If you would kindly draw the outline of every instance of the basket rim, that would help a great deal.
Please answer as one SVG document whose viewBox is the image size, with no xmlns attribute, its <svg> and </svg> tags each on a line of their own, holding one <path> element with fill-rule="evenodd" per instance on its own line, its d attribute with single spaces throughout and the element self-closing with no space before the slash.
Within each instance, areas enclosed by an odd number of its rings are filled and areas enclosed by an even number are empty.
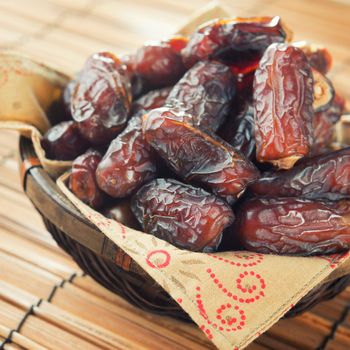
<svg viewBox="0 0 350 350">
<path fill-rule="evenodd" d="M 136 273 L 140 275 L 144 273 L 137 263 L 132 259 L 120 248 L 111 240 L 102 233 L 98 228 L 82 215 L 79 211 L 60 190 L 55 182 L 47 173 L 42 166 L 33 160 L 36 156 L 33 145 L 31 140 L 21 135 L 19 141 L 19 159 L 21 171 L 22 185 L 25 193 L 39 213 L 57 226 L 68 236 L 92 251 L 97 254 L 112 261 L 117 265 L 127 271 Z"/>
</svg>

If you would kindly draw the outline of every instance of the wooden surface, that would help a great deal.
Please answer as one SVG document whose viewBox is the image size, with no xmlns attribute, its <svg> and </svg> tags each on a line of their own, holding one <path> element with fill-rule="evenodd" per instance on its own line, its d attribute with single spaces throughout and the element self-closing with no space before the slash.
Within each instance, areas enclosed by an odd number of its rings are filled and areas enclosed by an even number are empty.
<svg viewBox="0 0 350 350">
<path fill-rule="evenodd" d="M 57 248 L 41 223 L 40 219 L 21 190 L 17 173 L 17 137 L 14 133 L 0 131 L 0 345 L 12 329 L 16 329 L 28 310 L 32 310 L 18 333 L 13 333 L 13 343 L 5 344 L 4 349 L 153 349 L 209 349 L 214 348 L 196 327 L 145 313 L 133 307 L 98 285 L 87 276 L 82 276 L 81 272 L 71 259 Z M 0 0 L 0 49 L 13 50 L 23 52 L 69 73 L 79 70 L 87 55 L 96 50 L 111 50 L 119 54 L 134 50 L 146 40 L 152 40 L 167 36 L 179 28 L 194 10 L 209 2 L 202 0 L 57 0 Z M 307 39 L 328 46 L 335 58 L 331 77 L 342 94 L 350 100 L 350 34 L 350 1 L 258 0 L 228 0 L 221 2 L 236 16 L 279 14 L 294 31 L 296 40 Z M 267 333 L 259 337 L 249 350 L 277 349 L 289 350 L 321 348 L 338 350 L 350 348 L 350 288 L 332 301 L 323 303 L 304 315 L 290 320 L 282 320 Z M 329 336 L 334 333 L 334 340 Z"/>
</svg>

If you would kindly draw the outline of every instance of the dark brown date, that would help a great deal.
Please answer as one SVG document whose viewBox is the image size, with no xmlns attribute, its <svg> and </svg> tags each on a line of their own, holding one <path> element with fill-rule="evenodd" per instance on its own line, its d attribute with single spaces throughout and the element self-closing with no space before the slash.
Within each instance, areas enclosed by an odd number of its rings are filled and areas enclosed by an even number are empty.
<svg viewBox="0 0 350 350">
<path fill-rule="evenodd" d="M 73 92 L 76 86 L 76 80 L 72 79 L 74 80 L 70 80 L 63 91 L 62 98 L 65 111 L 66 114 L 70 116 L 71 116 L 71 101 Z"/>
<path fill-rule="evenodd" d="M 328 193 L 328 197 L 332 197 L 330 194 L 334 194 L 332 200 L 340 196 L 350 196 L 350 147 L 312 158 L 304 160 L 293 168 L 287 171 L 270 173 L 264 175 L 249 188 L 257 195 L 272 196 L 306 196 L 312 198 L 316 198 L 325 197 Z"/>
<path fill-rule="evenodd" d="M 245 249 L 256 252 L 283 255 L 316 255 L 337 253 L 350 248 L 350 227 L 349 223 L 350 207 L 350 201 L 328 202 L 320 202 L 295 198 L 280 198 L 278 199 L 254 199 L 245 203 L 240 210 L 238 228 L 241 241 Z"/>
<path fill-rule="evenodd" d="M 345 110 L 345 101 L 340 95 L 336 94 L 330 106 L 327 110 L 320 112 L 315 113 L 313 121 L 314 131 L 314 144 L 312 145 L 311 152 L 312 155 L 316 155 L 324 153 L 328 150 L 333 140 L 334 136 L 334 126 L 339 120 L 341 116 Z"/>
<path fill-rule="evenodd" d="M 130 119 L 127 128 L 112 141 L 107 151 L 99 165 L 96 172 L 96 176 L 99 187 L 105 192 L 111 196 L 117 198 L 122 198 L 127 196 L 144 183 L 154 178 L 156 174 L 156 168 L 155 163 L 150 146 L 146 142 L 142 134 L 142 121 L 141 116 L 145 113 L 142 111 Z"/>
<path fill-rule="evenodd" d="M 89 146 L 88 142 L 82 137 L 79 131 L 77 123 L 70 121 L 65 121 L 56 125 L 47 131 L 41 140 L 41 144 L 45 152 L 46 157 L 50 159 L 57 160 L 72 160 L 86 151 Z"/>
<path fill-rule="evenodd" d="M 329 51 L 324 47 L 320 45 L 312 44 L 308 42 L 304 41 L 293 43 L 293 45 L 300 48 L 306 55 L 309 61 L 311 66 L 323 74 L 327 74 L 331 68 L 332 64 L 332 57 Z"/>
<path fill-rule="evenodd" d="M 255 151 L 255 142 L 254 131 L 255 127 L 254 118 L 254 109 L 250 104 L 245 104 L 241 112 L 236 116 L 234 116 L 232 126 L 230 129 L 229 135 L 223 139 L 230 144 L 237 150 L 241 152 L 246 157 L 251 160 L 254 159 Z"/>
<path fill-rule="evenodd" d="M 280 17 L 256 17 L 254 18 L 243 18 L 216 20 L 206 23 L 190 36 L 188 44 L 181 52 L 186 66 L 190 67 L 199 61 L 209 59 L 216 59 L 223 55 L 227 56 L 227 51 L 231 58 L 231 66 L 235 67 L 244 73 L 246 66 L 251 66 L 253 62 L 260 58 L 265 49 L 271 44 L 276 42 L 280 43 L 290 39 L 291 34 L 281 22 Z M 226 56 L 223 60 L 227 62 Z"/>
<path fill-rule="evenodd" d="M 117 201 L 119 202 L 114 203 L 102 211 L 102 214 L 108 218 L 114 220 L 127 226 L 136 229 L 140 229 L 140 226 L 131 209 L 131 204 L 129 199 L 124 199 L 122 200 Z"/>
<path fill-rule="evenodd" d="M 233 223 L 234 219 L 234 215 L 230 207 L 223 201 L 200 188 L 196 188 L 182 183 L 172 179 L 157 179 L 143 186 L 137 193 L 133 199 L 132 208 L 135 215 L 146 232 L 162 239 L 180 248 L 195 251 L 203 251 L 207 246 L 211 246 L 224 229 Z"/>
<path fill-rule="evenodd" d="M 172 89 L 172 87 L 166 87 L 161 89 L 153 90 L 142 96 L 132 104 L 132 113 L 134 114 L 142 110 L 147 111 L 161 107 L 163 107 L 167 98 L 169 94 Z"/>
<path fill-rule="evenodd" d="M 78 78 L 77 83 L 72 95 L 71 108 L 73 119 L 78 122 L 81 134 L 92 144 L 98 145 L 107 143 L 119 133 L 125 126 L 131 106 L 131 87 L 129 78 L 126 70 L 126 66 L 122 64 L 120 60 L 110 53 L 106 52 L 94 54 L 88 58 L 81 73 Z"/>
<path fill-rule="evenodd" d="M 217 137 L 211 136 L 185 122 L 187 116 L 182 112 L 177 112 L 176 110 L 167 108 L 160 108 L 150 112 L 143 117 L 143 130 L 146 140 L 168 164 L 172 170 L 187 182 L 199 184 L 209 189 L 214 193 L 232 203 L 245 191 L 246 186 L 257 179 L 259 175 L 257 170 L 252 163 L 230 145 Z"/>
<path fill-rule="evenodd" d="M 228 114 L 231 106 L 232 101 L 235 95 L 235 79 L 227 66 L 219 62 L 211 61 L 213 62 L 206 61 L 204 62 L 199 62 L 188 71 L 174 87 L 166 100 L 166 104 L 181 107 L 188 115 L 192 115 L 193 119 L 193 125 L 197 127 L 215 132 L 221 126 Z"/>
<path fill-rule="evenodd" d="M 176 83 L 182 76 L 186 70 L 179 51 L 187 42 L 187 38 L 177 37 L 166 41 L 156 42 L 145 45 L 139 49 L 133 57 L 132 66 L 134 73 L 142 78 L 147 86 L 154 89 L 172 85 Z"/>
<path fill-rule="evenodd" d="M 269 162 L 282 169 L 292 168 L 297 160 L 307 155 L 313 142 L 313 79 L 311 69 L 305 54 L 298 48 L 287 44 L 272 44 L 265 52 L 257 70 L 255 74 L 254 85 L 255 127 L 255 133 L 257 153 L 256 157 L 259 162 Z"/>
<path fill-rule="evenodd" d="M 97 151 L 89 149 L 86 153 L 75 159 L 72 166 L 72 172 L 69 179 L 69 186 L 72 192 L 82 201 L 87 204 L 91 207 L 97 209 L 101 208 L 105 201 L 106 197 L 104 193 L 98 188 L 96 180 L 95 173 L 97 167 L 102 158 L 101 154 Z"/>
</svg>

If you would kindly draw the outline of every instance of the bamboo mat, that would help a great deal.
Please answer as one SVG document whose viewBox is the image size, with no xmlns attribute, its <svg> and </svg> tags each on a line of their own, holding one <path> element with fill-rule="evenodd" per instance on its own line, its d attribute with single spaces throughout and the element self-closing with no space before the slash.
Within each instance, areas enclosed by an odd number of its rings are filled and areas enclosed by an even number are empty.
<svg viewBox="0 0 350 350">
<path fill-rule="evenodd" d="M 0 345 L 12 333 L 12 341 L 2 346 L 6 350 L 29 349 L 148 349 L 210 349 L 214 348 L 196 327 L 140 311 L 106 290 L 80 271 L 74 262 L 58 248 L 44 228 L 38 215 L 22 192 L 18 174 L 16 157 L 18 140 L 16 134 L 1 131 L 0 139 Z M 23 52 L 69 73 L 78 71 L 87 56 L 93 51 L 108 50 L 123 53 L 133 50 L 147 40 L 157 39 L 173 33 L 195 9 L 208 3 L 203 0 L 14 0 L 0 0 L 0 49 Z M 335 60 L 331 76 L 337 88 L 350 100 L 350 38 L 349 31 L 350 1 L 300 0 L 289 1 L 279 0 L 228 0 L 221 2 L 233 13 L 241 16 L 254 15 L 281 15 L 285 21 L 295 32 L 296 40 L 306 39 L 324 44 L 332 51 Z M 301 316 L 288 320 L 283 320 L 257 339 L 248 349 L 253 350 L 281 349 L 285 350 L 310 349 L 344 350 L 350 348 L 350 287 L 335 299 L 321 304 Z"/>
</svg>

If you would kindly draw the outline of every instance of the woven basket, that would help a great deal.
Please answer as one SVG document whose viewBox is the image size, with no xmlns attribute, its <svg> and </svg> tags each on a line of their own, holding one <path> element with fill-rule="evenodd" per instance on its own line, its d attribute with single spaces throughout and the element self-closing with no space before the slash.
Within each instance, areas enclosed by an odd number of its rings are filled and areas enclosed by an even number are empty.
<svg viewBox="0 0 350 350">
<path fill-rule="evenodd" d="M 155 313 L 169 316 L 183 320 L 190 321 L 189 317 L 169 295 L 127 255 L 110 240 L 98 229 L 84 217 L 80 213 L 73 205 L 60 191 L 55 183 L 43 169 L 35 153 L 32 142 L 28 138 L 20 137 L 20 165 L 23 187 L 26 193 L 42 217 L 45 225 L 60 247 L 70 254 L 80 267 L 84 271 L 101 284 L 113 292 L 121 296 L 135 305 L 145 310 Z M 344 289 L 350 282 L 350 275 L 346 275 L 340 278 L 331 279 L 316 288 L 303 298 L 285 316 L 293 316 L 310 308 L 319 302 L 334 297 Z M 226 17 L 228 12 L 219 6 L 209 4 L 197 12 L 179 29 L 178 33 L 189 34 L 200 24 L 211 18 Z"/>
<path fill-rule="evenodd" d="M 54 182 L 43 169 L 36 157 L 32 143 L 28 138 L 20 137 L 20 165 L 23 187 L 26 193 L 42 217 L 46 227 L 61 248 L 71 255 L 80 267 L 84 271 L 98 282 L 113 292 L 121 296 L 136 306 L 148 311 L 188 321 L 189 317 L 167 293 L 128 256 L 83 216 L 79 212 L 60 191 Z M 307 295 L 292 309 L 288 312 L 287 316 L 294 316 L 310 308 L 321 301 L 332 298 L 342 291 L 350 282 L 350 274 L 318 286 Z"/>
</svg>

